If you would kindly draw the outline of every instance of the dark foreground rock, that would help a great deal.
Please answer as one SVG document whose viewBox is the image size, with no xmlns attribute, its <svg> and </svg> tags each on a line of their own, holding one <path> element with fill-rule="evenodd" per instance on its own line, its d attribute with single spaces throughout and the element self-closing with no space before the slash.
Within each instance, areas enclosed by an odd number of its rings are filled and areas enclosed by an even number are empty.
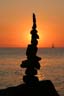
<svg viewBox="0 0 64 96">
<path fill-rule="evenodd" d="M 41 81 L 36 84 L 32 85 L 23 84 L 15 87 L 10 87 L 6 89 L 0 90 L 0 96 L 59 96 L 59 95 L 55 89 L 55 88 L 51 81 L 49 80 L 43 80 L 45 81 Z"/>
</svg>

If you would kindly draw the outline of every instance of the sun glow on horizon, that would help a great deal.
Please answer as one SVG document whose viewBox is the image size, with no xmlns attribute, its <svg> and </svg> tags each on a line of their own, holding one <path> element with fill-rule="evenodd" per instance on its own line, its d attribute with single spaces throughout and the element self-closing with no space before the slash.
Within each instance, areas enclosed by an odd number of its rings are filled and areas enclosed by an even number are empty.
<svg viewBox="0 0 64 96">
<path fill-rule="evenodd" d="M 50 1 L 42 0 L 38 0 L 38 3 L 37 0 L 28 0 L 30 1 L 25 0 L 21 1 L 23 0 L 0 0 L 0 14 L 1 16 L 0 21 L 0 47 L 27 47 L 27 45 L 31 43 L 31 36 L 30 32 L 32 29 L 33 23 L 32 16 L 32 12 L 35 12 L 36 17 L 36 21 L 37 29 L 39 36 L 38 43 L 38 47 L 51 47 L 53 43 L 55 46 L 56 47 L 64 47 L 64 0 L 58 1 L 59 0 L 54 1 L 56 0 L 48 0 Z"/>
</svg>

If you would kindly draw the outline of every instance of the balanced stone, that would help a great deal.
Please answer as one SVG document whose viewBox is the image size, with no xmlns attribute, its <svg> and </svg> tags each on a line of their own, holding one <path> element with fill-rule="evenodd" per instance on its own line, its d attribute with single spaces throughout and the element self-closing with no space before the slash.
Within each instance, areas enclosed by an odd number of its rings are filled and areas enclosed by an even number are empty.
<svg viewBox="0 0 64 96">
<path fill-rule="evenodd" d="M 36 18 L 34 13 L 33 15 L 33 26 L 31 32 L 30 31 L 31 37 L 31 44 L 28 45 L 26 52 L 27 60 L 22 61 L 22 64 L 20 66 L 24 68 L 27 68 L 25 72 L 25 76 L 23 77 L 23 81 L 27 84 L 31 86 L 34 85 L 39 81 L 37 76 L 34 75 L 37 75 L 37 70 L 41 68 L 40 67 L 39 61 L 42 59 L 40 57 L 36 56 L 38 48 L 37 47 L 39 36 L 37 33 L 38 31 L 36 29 Z"/>
</svg>

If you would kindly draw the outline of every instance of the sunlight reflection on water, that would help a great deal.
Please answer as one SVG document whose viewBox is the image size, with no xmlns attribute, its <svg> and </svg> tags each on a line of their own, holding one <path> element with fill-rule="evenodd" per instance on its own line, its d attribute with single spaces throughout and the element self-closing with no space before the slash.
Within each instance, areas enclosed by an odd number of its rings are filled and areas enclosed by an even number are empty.
<svg viewBox="0 0 64 96">
<path fill-rule="evenodd" d="M 57 90 L 61 95 L 62 96 L 64 96 L 64 51 L 62 51 L 62 54 L 57 52 L 56 54 L 56 52 L 57 50 L 53 52 L 51 50 L 51 53 L 48 52 L 49 50 L 48 48 L 45 52 L 45 49 L 42 53 L 42 50 L 39 54 L 41 58 L 42 56 L 42 60 L 40 61 L 40 65 L 41 67 L 39 71 L 38 69 L 38 75 L 37 75 L 40 81 L 41 80 L 52 80 L 52 81 L 55 86 Z M 14 55 L 8 53 L 8 55 L 4 55 L 3 53 L 2 57 L 0 54 L 0 89 L 5 88 L 12 86 L 15 86 L 21 84 L 19 83 L 23 83 L 23 76 L 25 73 L 25 69 L 20 68 L 20 65 L 22 61 L 26 59 L 26 58 L 23 53 L 21 56 L 20 51 L 18 55 L 18 53 L 14 53 Z M 49 53 L 47 55 L 46 51 L 47 52 Z"/>
</svg>

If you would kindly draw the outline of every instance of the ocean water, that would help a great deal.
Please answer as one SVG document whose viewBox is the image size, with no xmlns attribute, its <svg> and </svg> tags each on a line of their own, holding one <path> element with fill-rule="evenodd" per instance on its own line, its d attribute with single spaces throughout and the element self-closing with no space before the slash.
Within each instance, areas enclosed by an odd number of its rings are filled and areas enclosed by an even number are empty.
<svg viewBox="0 0 64 96">
<path fill-rule="evenodd" d="M 40 66 L 41 66 L 40 70 L 38 70 L 38 75 L 37 75 L 40 81 L 41 80 L 51 80 L 53 83 L 56 89 L 60 95 L 60 96 L 64 96 L 64 48 L 40 48 L 42 49 L 38 49 L 38 51 L 37 55 L 41 57 L 42 58 L 40 62 Z M 25 73 L 25 69 L 21 68 L 20 65 L 24 59 L 25 61 L 26 59 L 26 53 L 25 55 L 26 49 L 24 48 L 25 49 L 21 48 L 0 48 L 0 89 L 2 89 L 13 86 L 16 86 L 22 83 L 23 83 L 23 76 Z"/>
</svg>

